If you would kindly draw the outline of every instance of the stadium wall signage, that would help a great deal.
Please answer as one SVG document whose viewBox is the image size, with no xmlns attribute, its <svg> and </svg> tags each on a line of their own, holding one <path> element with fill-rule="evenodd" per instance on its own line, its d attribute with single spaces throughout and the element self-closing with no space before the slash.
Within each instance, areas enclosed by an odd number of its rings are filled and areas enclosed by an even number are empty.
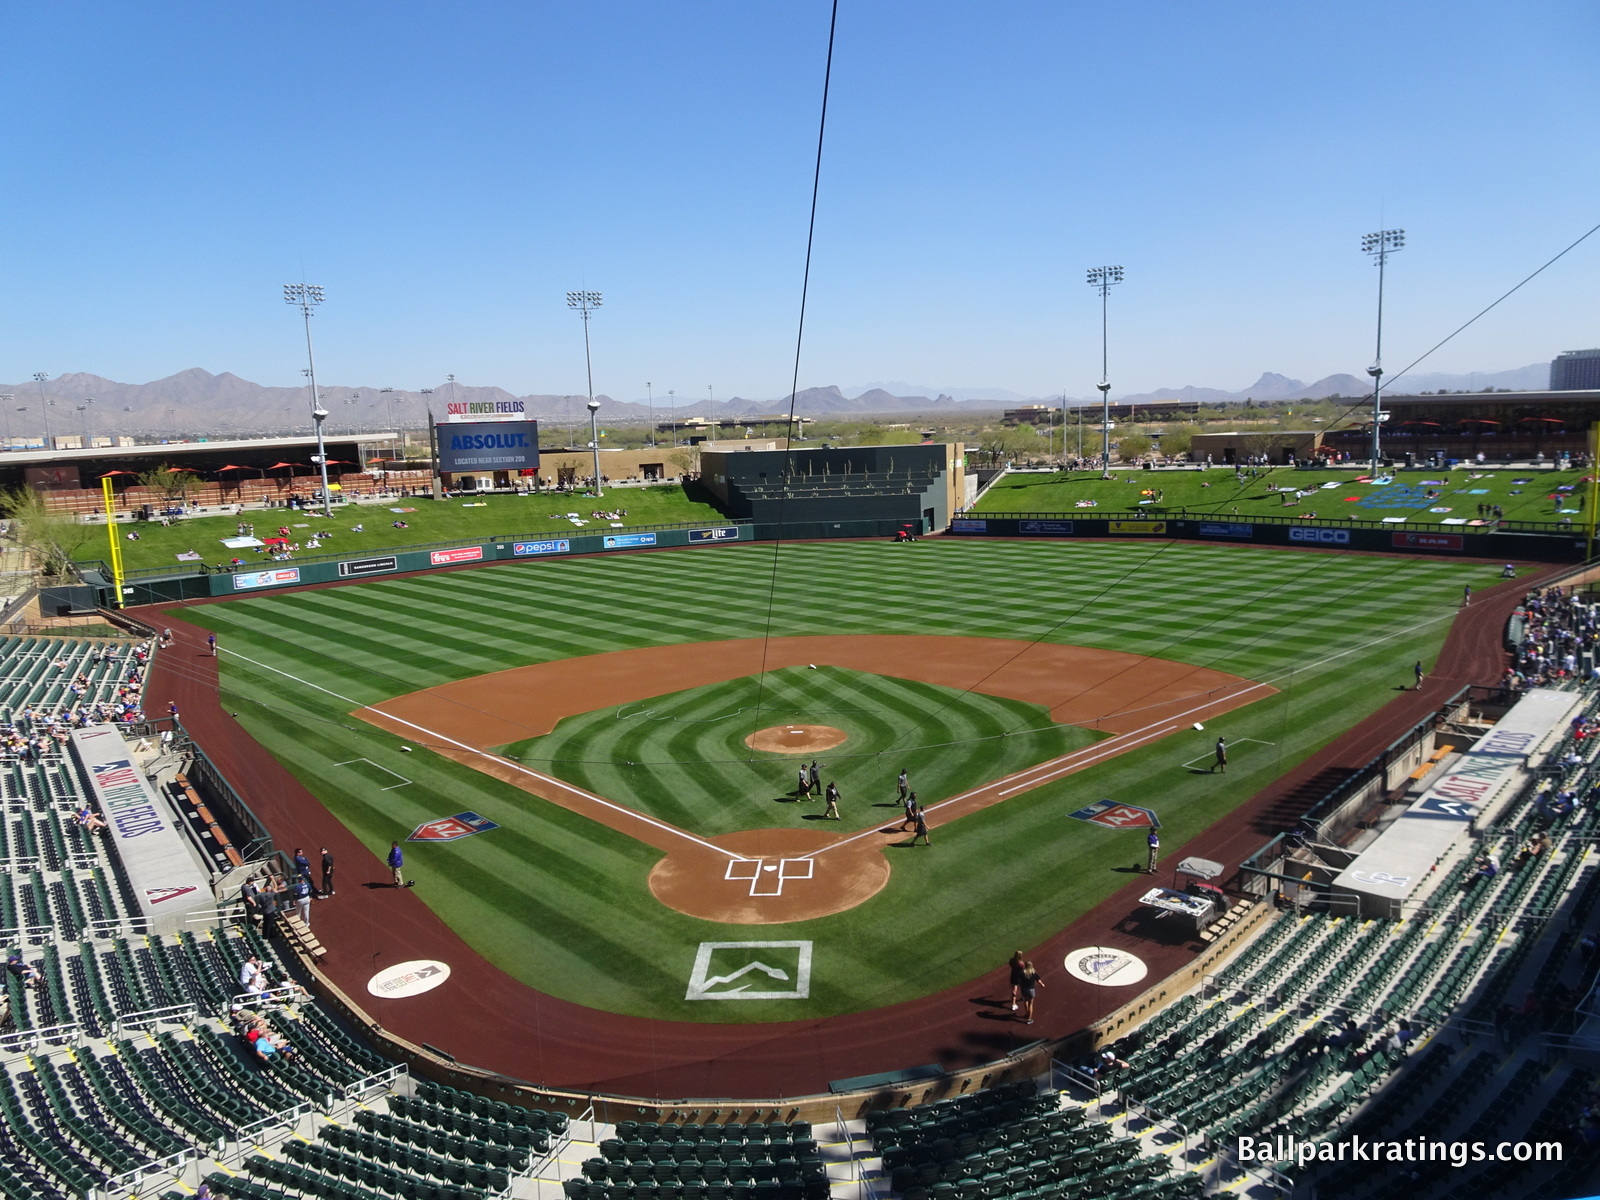
<svg viewBox="0 0 1600 1200">
<path fill-rule="evenodd" d="M 688 531 L 688 540 L 690 544 L 697 544 L 721 541 L 736 540 L 740 537 L 740 529 L 736 526 L 699 529 L 692 529 Z"/>
<path fill-rule="evenodd" d="M 518 542 L 513 544 L 513 554 L 518 557 L 536 555 L 568 553 L 571 547 L 570 539 L 556 539 L 554 540 Z"/>
<path fill-rule="evenodd" d="M 610 549 L 631 548 L 653 546 L 657 544 L 657 538 L 655 533 L 636 533 L 630 534 L 607 535 L 603 539 L 603 548 Z"/>
<path fill-rule="evenodd" d="M 957 533 L 983 533 L 988 531 L 988 520 L 978 519 L 960 518 L 951 521 L 950 530 Z"/>
<path fill-rule="evenodd" d="M 484 548 L 480 546 L 472 546 L 431 552 L 429 558 L 430 564 L 435 566 L 456 563 L 478 561 L 484 559 Z"/>
<path fill-rule="evenodd" d="M 1235 523 L 1201 522 L 1197 530 L 1202 537 L 1218 537 L 1248 539 L 1254 536 L 1254 526 L 1249 524 Z"/>
<path fill-rule="evenodd" d="M 446 403 L 446 422 L 510 421 L 526 419 L 526 404 L 520 399 L 489 401 L 462 401 Z"/>
<path fill-rule="evenodd" d="M 1459 534 L 1442 534 L 1405 532 L 1392 534 L 1392 543 L 1396 548 L 1407 549 L 1436 549 L 1459 550 L 1464 549 L 1464 536 Z"/>
<path fill-rule="evenodd" d="M 1018 522 L 1018 532 L 1026 534 L 1072 534 L 1074 530 L 1074 521 L 1022 520 Z"/>
<path fill-rule="evenodd" d="M 1168 523 L 1164 520 L 1154 521 L 1135 520 L 1130 521 L 1112 520 L 1107 522 L 1109 534 L 1166 535 Z"/>
<path fill-rule="evenodd" d="M 1290 527 L 1288 533 L 1290 542 L 1329 545 L 1349 545 L 1351 541 L 1351 531 L 1347 529 L 1337 529 L 1318 527 Z"/>
<path fill-rule="evenodd" d="M 539 466 L 537 421 L 505 421 L 443 424 L 436 427 L 440 472 L 453 474 L 489 471 L 505 471 L 533 469 Z"/>
<path fill-rule="evenodd" d="M 395 571 L 399 561 L 394 555 L 343 561 L 338 564 L 338 572 L 341 578 L 357 577 Z"/>
<path fill-rule="evenodd" d="M 262 587 L 281 586 L 300 582 L 300 568 L 286 568 L 274 570 L 235 574 L 231 576 L 233 590 L 243 590 Z"/>
</svg>

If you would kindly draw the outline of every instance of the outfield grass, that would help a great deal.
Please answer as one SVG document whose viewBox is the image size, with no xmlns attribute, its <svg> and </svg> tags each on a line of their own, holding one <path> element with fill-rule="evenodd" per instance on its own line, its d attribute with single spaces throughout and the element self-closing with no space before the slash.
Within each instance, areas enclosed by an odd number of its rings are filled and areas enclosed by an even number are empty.
<svg viewBox="0 0 1600 1200">
<path fill-rule="evenodd" d="M 701 522 L 724 524 L 725 518 L 712 504 L 687 497 L 682 484 L 671 484 L 609 489 L 603 498 L 574 494 L 486 495 L 476 500 L 455 498 L 436 502 L 425 498 L 392 499 L 380 504 L 350 504 L 336 507 L 331 521 L 318 510 L 250 509 L 240 515 L 186 518 L 166 527 L 154 522 L 118 526 L 125 569 L 163 567 L 178 571 L 198 565 L 178 559 L 183 552 L 197 551 L 206 565 L 228 562 L 236 554 L 248 562 L 271 563 L 252 551 L 232 551 L 221 545 L 222 539 L 234 537 L 239 520 L 253 523 L 257 538 L 276 537 L 279 526 L 289 526 L 291 539 L 301 544 L 318 531 L 332 531 L 320 550 L 305 553 L 356 553 L 405 548 L 437 542 L 557 533 L 568 536 L 576 532 L 610 532 L 611 524 L 590 517 L 593 510 L 626 511 L 624 527 Z M 80 560 L 105 559 L 108 553 L 105 529 L 99 529 L 75 553 Z M 588 524 L 575 526 L 563 515 L 574 511 Z M 393 528 L 395 521 L 404 521 L 408 529 Z M 139 532 L 138 541 L 127 540 L 130 532 Z"/>
<path fill-rule="evenodd" d="M 789 668 L 631 704 L 567 718 L 551 733 L 504 749 L 511 758 L 705 837 L 765 825 L 799 824 L 820 818 L 822 803 L 797 803 L 797 767 L 817 758 L 823 781 L 839 784 L 841 832 L 880 825 L 886 817 L 875 805 L 897 809 L 895 779 L 901 767 L 916 768 L 912 785 L 924 806 L 1094 742 L 1100 735 L 1054 722 L 1041 706 L 907 680 L 825 666 Z M 836 749 L 807 756 L 752 750 L 743 743 L 758 703 L 762 728 L 787 721 L 832 726 L 850 735 Z"/>
<path fill-rule="evenodd" d="M 1047 512 L 1089 517 L 1129 510 L 1151 515 L 1185 512 L 1248 516 L 1293 516 L 1314 513 L 1319 520 L 1380 520 L 1402 516 L 1407 524 L 1435 525 L 1477 520 L 1479 503 L 1500 505 L 1506 520 L 1556 522 L 1568 515 L 1578 525 L 1587 519 L 1588 472 L 1470 467 L 1447 472 L 1402 471 L 1386 486 L 1358 482 L 1365 469 L 1305 470 L 1283 467 L 1266 469 L 1240 483 L 1232 467 L 1197 471 L 1118 470 L 1108 482 L 1097 472 L 1009 473 L 988 489 L 974 511 L 982 513 Z M 1285 504 L 1284 488 L 1316 491 Z M 1148 489 L 1160 489 L 1159 500 L 1142 494 Z M 1092 499 L 1094 507 L 1077 507 Z"/>
<path fill-rule="evenodd" d="M 425 820 L 472 808 L 503 827 L 462 841 L 408 845 L 408 865 L 421 898 L 496 965 L 548 993 L 620 1012 L 711 1022 L 786 1020 L 866 1009 L 959 984 L 999 965 L 1017 947 L 1033 947 L 1127 881 L 1123 869 L 1143 856 L 1143 835 L 1071 821 L 1071 810 L 1104 797 L 1155 807 L 1171 852 L 1390 698 L 1419 658 L 1432 662 L 1465 584 L 1493 586 L 1497 568 L 1448 560 L 1190 544 L 925 540 L 919 543 L 844 542 L 782 546 L 776 578 L 805 581 L 770 594 L 775 547 L 760 544 L 532 562 L 231 601 L 181 610 L 184 617 L 219 631 L 224 704 L 377 854 Z M 778 635 L 861 633 L 943 634 L 1034 639 L 1157 655 L 1270 683 L 1278 693 L 1213 721 L 940 827 L 935 846 L 890 850 L 891 883 L 859 908 L 818 920 L 735 930 L 665 909 L 648 891 L 646 876 L 660 854 L 640 842 L 428 752 L 400 753 L 398 740 L 347 714 L 357 705 L 508 667 L 635 646 Z M 817 948 L 811 995 L 806 1001 L 689 1002 L 683 994 L 698 944 L 735 938 L 811 939 Z M 1227 776 L 1197 775 L 1184 766 L 1221 734 L 1235 746 Z M 996 775 L 1004 768 L 990 742 L 968 743 L 972 758 Z M 384 792 L 361 758 L 410 781 Z M 788 822 L 785 811 L 750 821 L 755 826 Z M 377 857 L 364 870 L 381 879 Z"/>
</svg>

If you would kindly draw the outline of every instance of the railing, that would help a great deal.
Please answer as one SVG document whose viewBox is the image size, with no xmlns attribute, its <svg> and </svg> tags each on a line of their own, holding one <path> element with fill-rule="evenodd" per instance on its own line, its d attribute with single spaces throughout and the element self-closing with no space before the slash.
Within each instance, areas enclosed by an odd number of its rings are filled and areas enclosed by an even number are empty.
<svg viewBox="0 0 1600 1200">
<path fill-rule="evenodd" d="M 229 1006 L 279 1002 L 280 1003 L 305 995 L 305 989 L 296 982 L 257 992 L 245 992 L 234 995 L 229 1002 Z"/>
<path fill-rule="evenodd" d="M 312 1117 L 315 1111 L 309 1102 L 301 1102 L 291 1107 L 234 1130 L 232 1142 L 219 1150 L 216 1156 L 219 1162 L 230 1163 L 241 1161 L 248 1153 L 253 1153 L 257 1142 L 266 1139 L 265 1135 L 275 1130 L 299 1125 L 301 1121 Z"/>
<path fill-rule="evenodd" d="M 367 558 L 461 548 L 491 543 L 535 540 L 557 536 L 566 537 L 703 528 L 711 524 L 750 523 L 746 520 L 737 521 L 717 514 L 695 521 L 653 524 L 626 524 L 622 527 L 594 527 L 593 522 L 580 528 L 565 520 L 546 528 L 515 533 L 486 533 L 478 536 L 434 542 L 404 544 L 372 548 L 348 549 L 312 554 L 296 554 L 288 563 L 299 566 L 340 561 L 354 557 Z M 167 566 L 137 568 L 123 571 L 125 584 L 144 579 L 185 577 L 233 573 L 233 569 L 227 568 L 220 572 L 210 569 L 177 570 Z M 94 571 L 109 581 L 111 569 L 102 559 L 75 560 L 74 566 L 79 572 Z M 236 570 L 244 572 L 269 569 L 275 562 L 267 556 L 259 556 L 260 567 L 255 556 Z"/>
<path fill-rule="evenodd" d="M 404 1080 L 410 1079 L 407 1064 L 400 1063 L 338 1089 L 338 1098 L 347 1101 L 363 1099 L 377 1092 L 388 1092 L 393 1090 Z"/>
<path fill-rule="evenodd" d="M 108 1179 L 104 1185 L 93 1192 L 97 1200 L 117 1200 L 121 1197 L 134 1195 L 141 1190 L 145 1180 L 154 1175 L 169 1175 L 175 1177 L 182 1173 L 190 1163 L 199 1163 L 201 1156 L 199 1148 L 189 1147 L 163 1158 L 150 1162 Z"/>
<path fill-rule="evenodd" d="M 1181 520 L 1276 525 L 1304 525 L 1313 518 L 1290 515 L 1251 513 L 1234 513 L 1181 506 L 1163 508 L 1147 507 L 1132 509 L 1094 508 L 1045 511 L 1007 511 L 975 508 L 959 510 L 952 515 L 958 518 L 1149 521 Z M 1483 534 L 1506 532 L 1571 535 L 1583 532 L 1587 525 L 1555 522 L 1499 520 L 1479 525 L 1443 526 L 1436 520 L 1410 515 L 1398 521 L 1352 517 L 1344 513 L 1331 513 L 1314 518 L 1319 523 L 1353 528 L 1383 530 L 1405 525 L 1422 525 L 1435 532 Z"/>
<path fill-rule="evenodd" d="M 876 1200 L 876 1189 L 871 1178 L 862 1166 L 856 1150 L 855 1139 L 842 1112 L 842 1108 L 836 1105 L 835 1109 L 837 1129 L 844 1135 L 853 1181 L 857 1186 L 858 1195 L 868 1200 Z"/>
<path fill-rule="evenodd" d="M 23 856 L 0 860 L 0 871 L 11 873 L 39 871 L 43 869 L 43 859 L 39 856 Z"/>
<path fill-rule="evenodd" d="M 34 1050 L 46 1045 L 59 1046 L 79 1043 L 86 1035 L 86 1031 L 82 1025 L 75 1022 L 33 1029 L 21 1030 L 0 1036 L 0 1053 L 22 1049 Z"/>
<path fill-rule="evenodd" d="M 56 927 L 51 925 L 26 925 L 0 930 L 0 943 L 35 942 L 55 939 L 57 932 Z"/>
<path fill-rule="evenodd" d="M 120 1037 L 129 1030 L 149 1028 L 162 1023 L 186 1023 L 198 1015 L 198 1010 L 193 1003 L 164 1007 L 117 1015 L 114 1022 L 115 1035 Z"/>
<path fill-rule="evenodd" d="M 81 936 L 93 940 L 105 940 L 121 936 L 132 937 L 144 936 L 150 933 L 153 923 L 152 919 L 144 917 L 127 917 L 123 918 L 111 918 L 89 921 L 83 927 Z"/>
</svg>

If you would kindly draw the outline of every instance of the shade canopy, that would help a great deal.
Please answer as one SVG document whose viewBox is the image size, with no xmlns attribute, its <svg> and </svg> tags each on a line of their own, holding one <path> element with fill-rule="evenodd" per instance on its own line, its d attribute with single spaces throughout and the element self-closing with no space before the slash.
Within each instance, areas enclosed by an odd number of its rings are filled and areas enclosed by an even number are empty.
<svg viewBox="0 0 1600 1200">
<path fill-rule="evenodd" d="M 1207 859 L 1196 857 L 1184 858 L 1178 865 L 1177 872 L 1186 874 L 1202 879 L 1210 879 L 1218 877 L 1225 871 L 1223 864 Z"/>
</svg>

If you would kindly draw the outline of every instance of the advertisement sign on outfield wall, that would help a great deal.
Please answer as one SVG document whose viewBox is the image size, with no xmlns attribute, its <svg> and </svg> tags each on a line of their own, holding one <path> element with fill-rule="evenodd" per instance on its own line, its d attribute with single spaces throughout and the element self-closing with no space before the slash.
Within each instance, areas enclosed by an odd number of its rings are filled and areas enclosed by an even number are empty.
<svg viewBox="0 0 1600 1200">
<path fill-rule="evenodd" d="M 240 590 L 296 583 L 300 581 L 300 568 L 286 568 L 274 570 L 244 573 L 237 573 L 232 576 L 234 590 Z"/>
<path fill-rule="evenodd" d="M 513 553 L 517 556 L 524 556 L 566 553 L 570 551 L 570 539 L 555 539 L 553 540 L 519 542 L 513 543 Z"/>
<path fill-rule="evenodd" d="M 687 531 L 689 544 L 696 544 L 739 539 L 740 533 L 737 526 L 697 529 L 691 529 Z"/>
<path fill-rule="evenodd" d="M 1289 527 L 1288 535 L 1290 542 L 1329 545 L 1350 545 L 1351 535 L 1349 529 L 1338 529 L 1319 527 Z"/>
<path fill-rule="evenodd" d="M 341 578 L 349 578 L 391 572 L 397 570 L 397 556 L 388 555 L 355 560 L 349 560 L 338 563 L 338 573 Z"/>
<path fill-rule="evenodd" d="M 655 533 L 633 533 L 631 534 L 608 535 L 603 538 L 603 548 L 608 549 L 613 549 L 655 546 L 657 541 Z"/>
<path fill-rule="evenodd" d="M 1073 521 L 1037 520 L 1021 520 L 1018 525 L 1018 532 L 1026 534 L 1072 534 L 1074 529 Z"/>
<path fill-rule="evenodd" d="M 484 552 L 482 545 L 445 550 L 434 551 L 430 553 L 430 564 L 435 565 L 442 565 L 483 560 Z"/>
<path fill-rule="evenodd" d="M 1203 522 L 1198 525 L 1198 534 L 1204 537 L 1219 537 L 1248 539 L 1254 537 L 1254 525 L 1242 523 L 1212 522 Z"/>
<path fill-rule="evenodd" d="M 986 519 L 976 519 L 962 518 L 952 520 L 950 526 L 951 532 L 964 533 L 987 533 L 988 523 Z"/>
<path fill-rule="evenodd" d="M 1459 550 L 1464 548 L 1464 536 L 1459 534 L 1445 534 L 1404 532 L 1392 534 L 1392 543 L 1396 548 L 1407 549 L 1436 549 Z"/>
<path fill-rule="evenodd" d="M 1123 521 L 1113 520 L 1108 522 L 1108 532 L 1114 534 L 1134 534 L 1165 535 L 1167 531 L 1167 522 L 1163 520 L 1153 521 Z"/>
</svg>

